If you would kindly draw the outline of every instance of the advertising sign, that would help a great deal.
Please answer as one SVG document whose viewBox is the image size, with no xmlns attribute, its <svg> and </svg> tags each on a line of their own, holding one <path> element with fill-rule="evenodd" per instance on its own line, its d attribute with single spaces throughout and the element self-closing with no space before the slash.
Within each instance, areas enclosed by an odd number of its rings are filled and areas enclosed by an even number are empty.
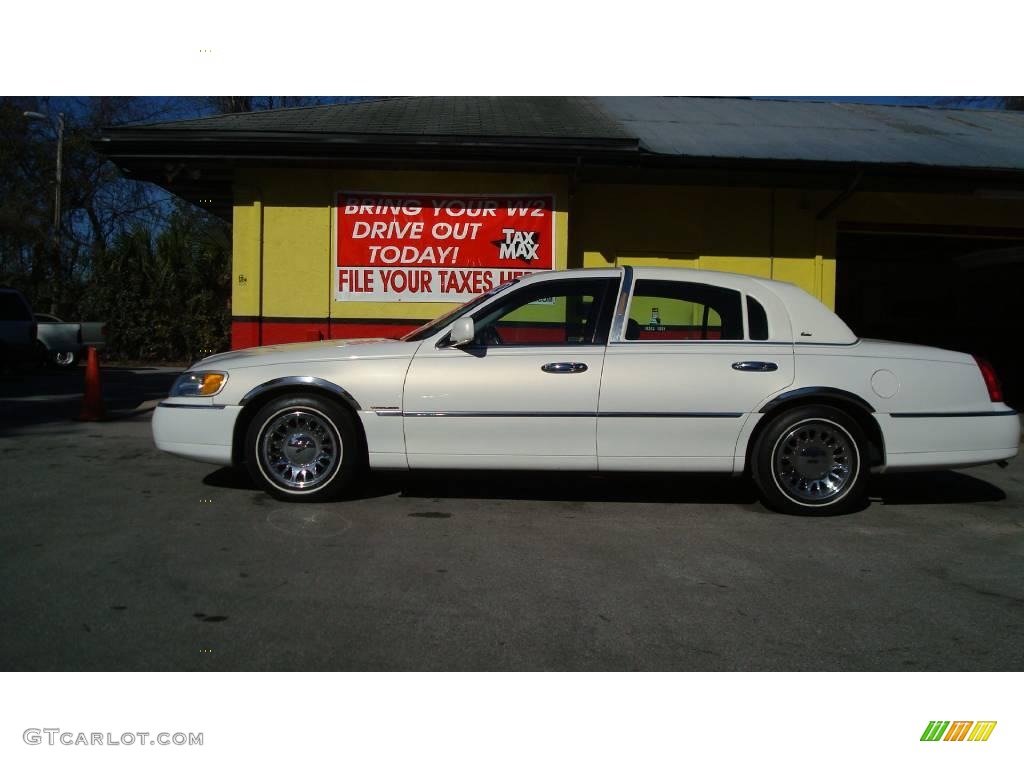
<svg viewBox="0 0 1024 768">
<path fill-rule="evenodd" d="M 335 254 L 336 258 L 335 297 L 338 301 L 462 302 L 521 275 L 554 268 L 554 199 L 551 194 L 511 195 L 392 194 L 340 192 L 336 201 Z"/>
</svg>

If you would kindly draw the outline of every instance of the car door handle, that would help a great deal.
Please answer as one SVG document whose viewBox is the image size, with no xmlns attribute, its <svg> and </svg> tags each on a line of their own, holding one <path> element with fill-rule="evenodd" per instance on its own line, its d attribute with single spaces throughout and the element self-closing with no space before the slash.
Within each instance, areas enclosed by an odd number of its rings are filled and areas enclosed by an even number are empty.
<svg viewBox="0 0 1024 768">
<path fill-rule="evenodd" d="M 766 372 L 777 371 L 778 365 L 772 362 L 754 361 L 742 361 L 732 363 L 732 368 L 739 371 Z"/>
<path fill-rule="evenodd" d="M 548 373 L 579 373 L 587 371 L 588 367 L 586 364 L 577 362 L 553 362 L 541 366 L 541 371 Z"/>
</svg>

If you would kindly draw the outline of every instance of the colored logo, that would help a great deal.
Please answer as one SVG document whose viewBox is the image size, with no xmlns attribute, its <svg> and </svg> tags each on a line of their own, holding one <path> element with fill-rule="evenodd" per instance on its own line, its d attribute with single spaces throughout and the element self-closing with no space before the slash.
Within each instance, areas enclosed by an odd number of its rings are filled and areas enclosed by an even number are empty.
<svg viewBox="0 0 1024 768">
<path fill-rule="evenodd" d="M 995 728 L 997 721 L 930 721 L 920 740 L 925 741 L 987 741 Z"/>
</svg>

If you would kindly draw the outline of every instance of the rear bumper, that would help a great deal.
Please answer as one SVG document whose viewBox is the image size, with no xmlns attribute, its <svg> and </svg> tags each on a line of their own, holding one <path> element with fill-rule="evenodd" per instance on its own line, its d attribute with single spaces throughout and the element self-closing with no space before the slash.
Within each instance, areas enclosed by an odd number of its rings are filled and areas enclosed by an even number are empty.
<svg viewBox="0 0 1024 768">
<path fill-rule="evenodd" d="M 232 447 L 235 422 L 242 408 L 238 406 L 197 405 L 193 402 L 181 402 L 184 398 L 171 398 L 160 403 L 154 411 L 152 422 L 153 438 L 158 449 L 193 460 L 227 466 L 232 464 Z"/>
<path fill-rule="evenodd" d="M 967 467 L 1011 459 L 1017 455 L 1020 447 L 1021 429 L 1020 419 L 1014 411 L 1007 409 L 995 411 L 990 414 L 906 416 L 887 414 L 876 414 L 884 434 L 886 446 L 886 471 Z"/>
</svg>

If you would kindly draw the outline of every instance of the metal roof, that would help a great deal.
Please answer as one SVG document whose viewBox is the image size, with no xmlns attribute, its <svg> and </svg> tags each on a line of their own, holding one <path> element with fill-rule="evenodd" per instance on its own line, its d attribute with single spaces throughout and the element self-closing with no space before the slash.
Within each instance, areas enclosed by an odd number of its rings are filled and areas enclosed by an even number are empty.
<svg viewBox="0 0 1024 768">
<path fill-rule="evenodd" d="M 226 115 L 107 129 L 107 137 L 134 135 L 233 137 L 308 136 L 311 141 L 334 136 L 371 144 L 379 140 L 431 138 L 454 143 L 475 139 L 494 145 L 532 139 L 548 143 L 591 143 L 668 159 L 909 165 L 966 169 L 1024 170 L 1024 112 L 877 105 L 841 102 L 692 97 L 397 97 L 346 103 Z"/>
<path fill-rule="evenodd" d="M 640 144 L 641 150 L 658 155 L 694 158 L 873 164 L 903 164 L 957 168 L 1024 170 L 1024 112 L 877 105 L 832 102 L 673 97 L 599 97 L 591 100 Z"/>
<path fill-rule="evenodd" d="M 195 119 L 129 126 L 124 128 L 151 131 L 167 131 L 238 132 L 457 137 L 493 137 L 574 140 L 581 139 L 628 140 L 632 138 L 611 118 L 589 99 L 581 97 L 393 97 L 371 100 L 318 106 L 221 115 Z"/>
<path fill-rule="evenodd" d="M 368 169 L 483 170 L 494 172 L 571 173 L 576 180 L 773 187 L 861 190 L 973 193 L 979 188 L 1018 195 L 1024 181 L 1024 113 L 822 102 L 700 97 L 396 97 L 311 107 L 264 111 L 105 129 L 93 145 L 133 178 L 153 181 L 226 217 L 230 216 L 232 183 L 238 167 L 343 167 Z"/>
</svg>

